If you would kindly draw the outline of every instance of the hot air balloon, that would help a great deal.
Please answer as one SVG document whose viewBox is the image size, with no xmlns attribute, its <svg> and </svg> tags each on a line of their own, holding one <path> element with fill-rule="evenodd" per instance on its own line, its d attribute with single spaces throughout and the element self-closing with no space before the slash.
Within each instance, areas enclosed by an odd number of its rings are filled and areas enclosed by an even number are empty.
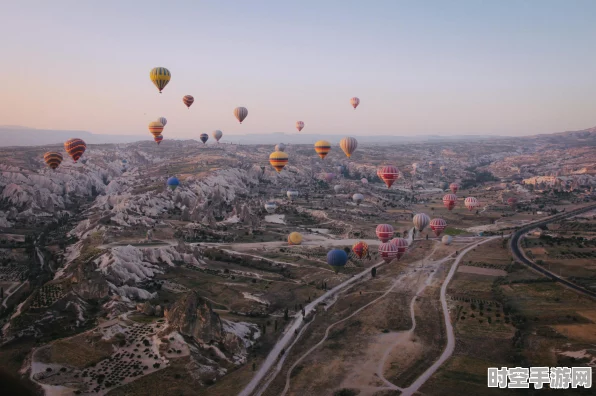
<svg viewBox="0 0 596 396">
<path fill-rule="evenodd" d="M 409 245 L 406 239 L 402 238 L 394 238 L 388 243 L 390 243 L 397 247 L 398 250 L 397 257 L 398 260 L 404 255 L 407 250 Z"/>
<path fill-rule="evenodd" d="M 276 145 L 275 148 L 276 151 L 284 152 L 286 147 L 287 146 L 283 143 L 280 143 Z"/>
<path fill-rule="evenodd" d="M 429 216 L 424 213 L 417 213 L 413 218 L 413 223 L 415 227 L 419 232 L 425 230 L 423 229 L 427 227 L 430 222 L 430 220 Z"/>
<path fill-rule="evenodd" d="M 361 259 L 366 256 L 367 256 L 369 248 L 368 244 L 362 241 L 359 241 L 352 246 L 352 250 L 356 256 L 360 259 Z"/>
<path fill-rule="evenodd" d="M 387 186 L 387 188 L 390 188 L 393 183 L 399 178 L 399 172 L 397 168 L 395 166 L 391 165 L 387 165 L 387 166 L 380 167 L 377 172 L 378 176 L 384 181 Z"/>
<path fill-rule="evenodd" d="M 199 138 L 205 145 L 206 143 L 207 142 L 209 137 L 208 134 L 204 133 L 202 135 L 201 133 Z"/>
<path fill-rule="evenodd" d="M 439 185 L 439 186 L 442 190 L 446 190 L 449 186 L 450 185 L 446 182 L 441 182 Z"/>
<path fill-rule="evenodd" d="M 441 234 L 446 227 L 447 224 L 445 220 L 439 218 L 435 218 L 430 221 L 430 227 L 431 229 L 437 237 Z"/>
<path fill-rule="evenodd" d="M 466 208 L 471 211 L 476 208 L 479 204 L 477 199 L 474 197 L 466 197 L 464 201 Z"/>
<path fill-rule="evenodd" d="M 193 96 L 189 95 L 185 95 L 183 98 L 183 102 L 187 107 L 188 109 L 193 104 L 194 100 Z"/>
<path fill-rule="evenodd" d="M 47 165 L 52 169 L 56 169 L 61 163 L 63 161 L 63 157 L 60 153 L 54 152 L 46 152 L 44 155 L 44 160 Z"/>
<path fill-rule="evenodd" d="M 412 174 L 414 174 L 415 176 L 418 166 L 419 168 L 419 164 L 417 163 L 413 163 L 412 166 L 412 170 L 413 168 Z"/>
<path fill-rule="evenodd" d="M 213 138 L 219 143 L 219 140 L 222 138 L 223 134 L 221 130 L 214 130 L 212 133 Z"/>
<path fill-rule="evenodd" d="M 285 167 L 288 162 L 288 155 L 285 153 L 280 151 L 276 151 L 272 153 L 271 153 L 269 157 L 270 164 L 273 166 L 278 173 Z"/>
<path fill-rule="evenodd" d="M 433 161 L 429 161 L 428 164 L 430 169 L 433 170 L 434 170 L 435 166 L 435 162 Z"/>
<path fill-rule="evenodd" d="M 439 166 L 441 167 L 439 168 L 442 175 L 445 175 L 448 169 L 446 166 L 442 165 L 443 166 Z"/>
<path fill-rule="evenodd" d="M 86 146 L 85 142 L 81 139 L 73 138 L 68 140 L 64 143 L 64 147 L 66 151 L 73 160 L 76 163 L 86 150 Z"/>
<path fill-rule="evenodd" d="M 156 135 L 158 136 L 154 136 L 154 141 L 159 145 L 163 139 L 163 136 L 161 135 Z"/>
<path fill-rule="evenodd" d="M 457 196 L 454 194 L 447 194 L 443 196 L 443 203 L 446 208 L 450 211 L 455 207 L 457 199 Z"/>
<path fill-rule="evenodd" d="M 398 247 L 393 244 L 389 242 L 387 242 L 379 245 L 379 249 L 378 247 L 379 254 L 385 262 L 385 263 L 389 263 L 398 257 Z"/>
<path fill-rule="evenodd" d="M 352 196 L 353 201 L 358 205 L 364 200 L 364 196 L 362 194 L 358 193 L 357 193 Z"/>
<path fill-rule="evenodd" d="M 167 119 L 165 117 L 161 117 L 156 120 L 161 123 L 163 126 L 164 127 L 165 127 L 167 123 Z"/>
<path fill-rule="evenodd" d="M 518 202 L 517 198 L 513 197 L 512 197 L 507 200 L 507 204 L 513 209 L 517 208 L 516 207 L 517 202 Z"/>
<path fill-rule="evenodd" d="M 277 208 L 277 203 L 273 201 L 269 201 L 265 203 L 265 209 L 269 214 L 274 213 Z"/>
<path fill-rule="evenodd" d="M 360 99 L 356 97 L 354 97 L 350 99 L 350 104 L 354 107 L 352 108 L 356 109 L 360 102 Z"/>
<path fill-rule="evenodd" d="M 387 224 L 381 224 L 376 227 L 376 234 L 379 239 L 383 242 L 387 242 L 388 241 L 393 237 L 394 231 L 393 227 L 391 225 Z"/>
<path fill-rule="evenodd" d="M 154 137 L 162 134 L 163 128 L 164 130 L 164 126 L 161 122 L 157 121 L 153 121 L 149 123 L 148 127 L 149 131 Z"/>
<path fill-rule="evenodd" d="M 302 241 L 302 236 L 300 233 L 296 232 L 293 232 L 289 234 L 288 239 L 288 244 L 291 245 L 300 245 Z"/>
<path fill-rule="evenodd" d="M 450 245 L 452 243 L 453 237 L 450 235 L 444 235 L 441 240 L 444 245 Z"/>
<path fill-rule="evenodd" d="M 459 184 L 458 184 L 454 182 L 449 185 L 449 187 L 453 194 L 456 194 L 459 188 Z"/>
<path fill-rule="evenodd" d="M 238 120 L 241 125 L 242 123 L 242 121 L 246 118 L 248 114 L 248 110 L 244 107 L 236 107 L 234 111 L 234 115 Z"/>
<path fill-rule="evenodd" d="M 177 177 L 169 177 L 167 181 L 167 186 L 173 191 L 178 187 L 180 183 Z"/>
<path fill-rule="evenodd" d="M 342 186 L 340 185 L 335 185 L 334 188 L 335 193 L 340 193 L 342 189 Z"/>
<path fill-rule="evenodd" d="M 362 184 L 368 184 L 368 180 L 366 178 L 362 178 L 361 180 Z"/>
<path fill-rule="evenodd" d="M 335 174 L 327 172 L 323 174 L 323 179 L 327 182 L 329 183 L 330 182 L 334 179 L 335 175 Z"/>
<path fill-rule="evenodd" d="M 286 193 L 287 197 L 292 201 L 298 197 L 299 195 L 299 191 L 295 190 L 288 190 Z"/>
<path fill-rule="evenodd" d="M 349 158 L 356 149 L 358 144 L 358 143 L 356 139 L 352 137 L 344 137 L 340 142 L 340 147 L 346 155 Z"/>
<path fill-rule="evenodd" d="M 344 267 L 348 260 L 347 253 L 343 250 L 338 249 L 334 249 L 329 251 L 327 255 L 327 263 L 332 267 L 336 273 L 339 269 L 339 268 Z"/>
<path fill-rule="evenodd" d="M 305 125 L 303 121 L 297 121 L 296 123 L 296 127 L 299 132 L 303 129 Z"/>
<path fill-rule="evenodd" d="M 329 152 L 331 148 L 331 144 L 328 141 L 322 140 L 316 142 L 314 146 L 315 150 L 319 156 L 323 159 L 324 159 Z"/>
<path fill-rule="evenodd" d="M 169 70 L 163 67 L 154 67 L 150 72 L 150 76 L 151 80 L 158 89 L 160 94 L 162 91 L 169 82 L 171 78 L 171 74 Z"/>
<path fill-rule="evenodd" d="M 344 165 L 337 165 L 336 168 L 339 174 L 343 174 L 345 169 L 346 169 Z"/>
</svg>

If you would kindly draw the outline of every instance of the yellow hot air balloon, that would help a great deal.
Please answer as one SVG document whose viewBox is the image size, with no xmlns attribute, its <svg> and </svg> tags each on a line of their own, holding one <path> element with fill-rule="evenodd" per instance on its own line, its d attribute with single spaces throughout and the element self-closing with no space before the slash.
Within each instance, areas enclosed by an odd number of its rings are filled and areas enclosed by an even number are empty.
<svg viewBox="0 0 596 396">
<path fill-rule="evenodd" d="M 288 239 L 288 244 L 291 245 L 297 245 L 301 244 L 302 240 L 303 239 L 301 234 L 297 232 L 293 232 L 289 234 Z"/>
<path fill-rule="evenodd" d="M 160 94 L 162 91 L 169 82 L 171 78 L 171 74 L 169 70 L 163 67 L 156 67 L 151 70 L 150 75 L 151 80 L 158 89 Z"/>
<path fill-rule="evenodd" d="M 358 144 L 356 139 L 352 137 L 344 137 L 340 142 L 340 147 L 344 152 L 349 159 L 351 155 L 356 149 Z"/>
<path fill-rule="evenodd" d="M 288 155 L 285 153 L 280 151 L 276 151 L 272 153 L 271 154 L 269 158 L 270 162 L 270 163 L 276 170 L 278 172 L 282 172 L 280 171 L 284 168 L 288 161 Z"/>
<path fill-rule="evenodd" d="M 148 128 L 150 133 L 155 137 L 161 135 L 164 128 L 164 125 L 159 121 L 154 121 L 149 123 Z"/>
<path fill-rule="evenodd" d="M 323 140 L 321 140 L 316 142 L 314 146 L 315 150 L 319 156 L 323 159 L 324 159 L 329 152 L 331 148 L 331 146 L 330 142 Z"/>
</svg>

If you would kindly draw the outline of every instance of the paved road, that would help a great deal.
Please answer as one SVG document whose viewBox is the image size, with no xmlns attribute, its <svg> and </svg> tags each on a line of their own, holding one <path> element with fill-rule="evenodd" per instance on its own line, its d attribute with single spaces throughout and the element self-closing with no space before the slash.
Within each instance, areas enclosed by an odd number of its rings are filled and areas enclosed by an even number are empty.
<svg viewBox="0 0 596 396">
<path fill-rule="evenodd" d="M 596 298 L 596 292 L 591 290 L 586 289 L 561 277 L 528 259 L 524 254 L 520 246 L 521 238 L 531 230 L 542 225 L 543 225 L 592 210 L 596 209 L 596 204 L 591 204 L 581 208 L 571 211 L 555 215 L 548 218 L 537 221 L 524 226 L 514 233 L 511 239 L 510 246 L 513 255 L 516 260 L 528 266 L 534 270 L 562 284 L 571 289 L 588 296 Z"/>
</svg>

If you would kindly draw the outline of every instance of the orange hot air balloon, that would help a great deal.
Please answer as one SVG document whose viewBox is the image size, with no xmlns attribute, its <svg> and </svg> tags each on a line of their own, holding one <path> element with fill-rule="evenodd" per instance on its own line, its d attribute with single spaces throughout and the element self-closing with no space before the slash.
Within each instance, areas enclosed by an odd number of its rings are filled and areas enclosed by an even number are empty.
<svg viewBox="0 0 596 396">
<path fill-rule="evenodd" d="M 60 153 L 54 152 L 46 152 L 44 155 L 44 160 L 47 165 L 52 169 L 56 169 L 61 163 L 63 161 L 63 157 Z"/>
<path fill-rule="evenodd" d="M 395 181 L 399 178 L 399 171 L 396 167 L 392 165 L 387 165 L 389 166 L 384 166 L 378 169 L 377 174 L 385 183 L 387 186 L 387 188 L 390 188 Z"/>
<path fill-rule="evenodd" d="M 303 129 L 305 125 L 303 121 L 297 121 L 296 123 L 296 127 L 299 132 Z"/>
<path fill-rule="evenodd" d="M 314 146 L 315 150 L 319 156 L 323 159 L 326 157 L 329 152 L 331 148 L 331 146 L 330 142 L 323 140 L 321 140 L 316 142 Z"/>
<path fill-rule="evenodd" d="M 187 107 L 188 109 L 193 104 L 194 100 L 193 96 L 189 95 L 185 95 L 183 98 L 183 102 Z"/>
<path fill-rule="evenodd" d="M 148 127 L 149 131 L 154 137 L 162 134 L 164 127 L 162 123 L 158 121 L 153 121 L 149 123 Z"/>
<path fill-rule="evenodd" d="M 288 162 L 288 155 L 285 153 L 280 151 L 276 151 L 272 153 L 271 153 L 269 157 L 270 164 L 273 166 L 278 173 L 285 167 Z"/>
<path fill-rule="evenodd" d="M 72 138 L 65 142 L 64 145 L 66 151 L 73 160 L 76 163 L 80 158 L 86 150 L 86 146 L 85 142 L 81 139 L 76 138 Z"/>
</svg>

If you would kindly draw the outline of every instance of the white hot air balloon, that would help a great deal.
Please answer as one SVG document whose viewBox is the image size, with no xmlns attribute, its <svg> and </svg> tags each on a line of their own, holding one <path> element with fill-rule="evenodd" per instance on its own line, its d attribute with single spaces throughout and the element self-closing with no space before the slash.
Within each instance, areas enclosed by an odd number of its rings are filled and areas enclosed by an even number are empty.
<svg viewBox="0 0 596 396">
<path fill-rule="evenodd" d="M 284 152 L 286 147 L 287 146 L 283 143 L 280 143 L 275 146 L 275 151 L 277 151 Z"/>
<path fill-rule="evenodd" d="M 359 193 L 357 193 L 352 196 L 353 203 L 354 201 L 358 206 L 364 200 L 364 196 L 361 194 Z"/>
<path fill-rule="evenodd" d="M 218 142 L 222 138 L 223 134 L 221 130 L 214 130 L 212 133 L 213 138 Z"/>
</svg>

